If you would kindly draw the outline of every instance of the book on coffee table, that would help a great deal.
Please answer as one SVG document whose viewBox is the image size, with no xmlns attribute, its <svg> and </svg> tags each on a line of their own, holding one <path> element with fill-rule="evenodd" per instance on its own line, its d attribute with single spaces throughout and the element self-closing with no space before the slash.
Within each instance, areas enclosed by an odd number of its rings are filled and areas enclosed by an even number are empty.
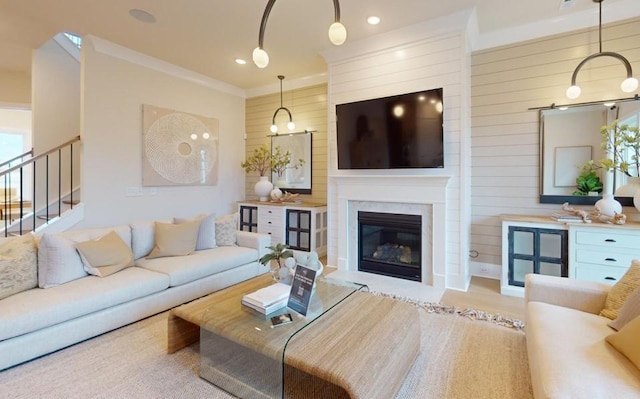
<svg viewBox="0 0 640 399">
<path fill-rule="evenodd" d="M 242 304 L 250 307 L 264 314 L 267 314 L 286 306 L 291 288 L 290 286 L 282 283 L 275 283 L 275 284 L 262 288 L 254 292 L 244 295 L 242 299 Z"/>
</svg>

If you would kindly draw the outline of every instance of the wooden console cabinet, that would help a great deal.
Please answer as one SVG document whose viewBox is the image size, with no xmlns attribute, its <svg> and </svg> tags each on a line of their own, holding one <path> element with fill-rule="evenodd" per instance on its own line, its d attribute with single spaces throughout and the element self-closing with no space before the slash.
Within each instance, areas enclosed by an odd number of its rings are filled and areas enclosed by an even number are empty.
<svg viewBox="0 0 640 399">
<path fill-rule="evenodd" d="M 507 295 L 524 296 L 524 274 L 529 273 L 544 274 L 613 284 L 627 271 L 633 259 L 640 259 L 640 224 L 632 222 L 622 225 L 599 223 L 560 223 L 546 217 L 511 215 L 502 215 L 502 260 L 501 293 Z"/>
<path fill-rule="evenodd" d="M 239 217 L 239 230 L 255 232 L 271 235 L 273 244 L 284 243 L 291 249 L 308 252 L 316 251 L 320 257 L 326 255 L 327 249 L 327 208 L 325 204 L 309 203 L 287 204 L 253 201 L 238 202 Z"/>
</svg>

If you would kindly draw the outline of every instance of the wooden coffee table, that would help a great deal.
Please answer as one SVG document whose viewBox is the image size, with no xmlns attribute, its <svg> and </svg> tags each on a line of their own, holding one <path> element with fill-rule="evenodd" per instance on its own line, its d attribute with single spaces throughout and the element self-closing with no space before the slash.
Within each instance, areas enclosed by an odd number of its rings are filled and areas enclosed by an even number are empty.
<svg viewBox="0 0 640 399">
<path fill-rule="evenodd" d="M 316 295 L 328 308 L 308 319 L 294 313 L 294 322 L 289 325 L 273 328 L 267 318 L 247 309 L 239 303 L 242 296 L 272 283 L 270 276 L 265 275 L 249 280 L 174 309 L 168 315 L 168 349 L 170 353 L 198 340 L 201 335 L 201 376 L 237 396 L 261 398 L 280 397 L 349 397 L 353 398 L 394 397 L 420 351 L 420 331 L 417 308 L 409 304 L 324 282 L 319 282 Z"/>
</svg>

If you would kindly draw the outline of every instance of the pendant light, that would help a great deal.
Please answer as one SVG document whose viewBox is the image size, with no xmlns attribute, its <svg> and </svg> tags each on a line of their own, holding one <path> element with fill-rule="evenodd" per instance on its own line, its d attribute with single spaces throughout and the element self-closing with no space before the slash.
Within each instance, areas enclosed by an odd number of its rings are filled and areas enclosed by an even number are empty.
<svg viewBox="0 0 640 399">
<path fill-rule="evenodd" d="M 269 130 L 276 135 L 278 134 L 278 128 L 275 122 L 275 119 L 279 111 L 283 110 L 287 113 L 289 118 L 289 122 L 287 123 L 287 127 L 291 133 L 295 129 L 295 125 L 292 120 L 292 116 L 291 112 L 287 108 L 283 106 L 283 101 L 282 82 L 285 77 L 282 75 L 278 75 L 277 77 L 280 81 L 280 106 L 274 113 L 272 119 L 272 124 Z"/>
<path fill-rule="evenodd" d="M 638 87 L 638 80 L 633 77 L 632 67 L 627 59 L 620 54 L 613 52 L 602 52 L 602 2 L 605 0 L 594 0 L 592 1 L 599 4 L 599 52 L 588 56 L 578 64 L 572 75 L 571 81 L 571 85 L 566 92 L 566 96 L 571 99 L 575 99 L 579 97 L 581 93 L 581 89 L 576 83 L 577 74 L 584 65 L 589 61 L 596 58 L 605 56 L 618 59 L 626 68 L 627 76 L 625 80 L 621 83 L 621 90 L 627 93 L 635 91 Z"/>
<path fill-rule="evenodd" d="M 264 49 L 264 35 L 268 18 L 276 0 L 269 0 L 265 8 L 260 25 L 258 45 L 253 51 L 252 56 L 255 65 L 260 68 L 264 68 L 268 66 L 269 62 L 269 55 Z M 341 45 L 346 41 L 347 35 L 346 27 L 340 22 L 340 7 L 339 0 L 333 0 L 334 8 L 334 22 L 329 26 L 328 34 L 330 41 L 335 45 Z"/>
</svg>

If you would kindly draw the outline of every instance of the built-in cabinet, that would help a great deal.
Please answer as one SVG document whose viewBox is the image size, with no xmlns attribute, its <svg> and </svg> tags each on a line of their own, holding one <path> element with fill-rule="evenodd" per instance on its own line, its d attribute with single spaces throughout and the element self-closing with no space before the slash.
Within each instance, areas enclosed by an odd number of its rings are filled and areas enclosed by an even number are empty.
<svg viewBox="0 0 640 399">
<path fill-rule="evenodd" d="M 315 251 L 321 256 L 327 255 L 327 208 L 325 204 L 306 203 L 296 204 L 265 203 L 254 201 L 246 201 L 238 204 L 239 217 L 239 230 L 255 232 L 271 235 L 272 244 L 285 243 L 290 249 L 308 252 Z"/>
<path fill-rule="evenodd" d="M 626 271 L 633 260 L 640 258 L 640 223 L 628 223 L 624 225 L 618 225 L 599 223 L 560 223 L 545 217 L 534 217 L 510 215 L 502 215 L 502 262 L 501 293 L 508 295 L 524 296 L 524 276 L 528 273 L 542 274 L 614 284 Z"/>
</svg>

